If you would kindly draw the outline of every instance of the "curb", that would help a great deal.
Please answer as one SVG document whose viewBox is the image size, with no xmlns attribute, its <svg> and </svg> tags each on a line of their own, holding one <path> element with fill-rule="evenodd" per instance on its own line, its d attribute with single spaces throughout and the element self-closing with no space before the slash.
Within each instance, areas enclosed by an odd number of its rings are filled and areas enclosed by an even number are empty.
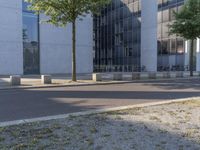
<svg viewBox="0 0 200 150">
<path fill-rule="evenodd" d="M 153 102 L 141 104 L 137 104 L 133 105 L 125 106 L 110 108 L 100 109 L 88 111 L 83 112 L 79 112 L 66 114 L 50 116 L 36 118 L 28 119 L 19 120 L 3 122 L 0 122 L 0 127 L 6 127 L 10 126 L 19 125 L 30 123 L 38 122 L 43 121 L 47 121 L 60 119 L 64 119 L 70 117 L 75 117 L 88 115 L 92 115 L 100 113 L 106 113 L 114 111 L 126 110 L 127 109 L 140 108 L 154 106 L 168 104 L 174 103 L 187 101 L 194 100 L 200 100 L 200 97 L 190 97 L 192 98 L 177 99 L 169 100 L 158 102 Z"/>
<path fill-rule="evenodd" d="M 163 78 L 159 79 L 143 79 L 139 80 L 123 81 L 114 81 L 110 82 L 110 81 L 105 82 L 103 81 L 104 82 L 89 83 L 73 84 L 66 84 L 52 85 L 54 84 L 49 85 L 45 85 L 31 86 L 20 86 L 8 87 L 0 88 L 0 91 L 7 90 L 12 90 L 23 89 L 21 90 L 25 89 L 29 89 L 42 88 L 47 88 L 64 87 L 69 87 L 84 86 L 88 86 L 105 85 L 110 85 L 121 84 L 132 83 L 136 83 L 144 81 L 144 82 L 153 81 L 163 81 L 180 80 L 195 79 L 199 79 L 199 77 L 191 77 L 189 78 L 185 77 L 183 78 L 171 78 L 161 79 Z"/>
</svg>

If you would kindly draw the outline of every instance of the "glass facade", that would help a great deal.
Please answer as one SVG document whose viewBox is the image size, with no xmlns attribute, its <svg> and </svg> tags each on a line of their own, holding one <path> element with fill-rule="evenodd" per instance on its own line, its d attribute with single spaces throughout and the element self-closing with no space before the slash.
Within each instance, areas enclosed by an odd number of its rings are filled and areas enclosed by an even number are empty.
<svg viewBox="0 0 200 150">
<path fill-rule="evenodd" d="M 38 74 L 40 73 L 39 50 L 39 17 L 32 12 L 28 10 L 27 9 L 28 3 L 23 2 L 23 47 L 24 65 L 24 74 Z"/>
<path fill-rule="evenodd" d="M 111 71 L 123 71 L 127 72 L 138 71 L 143 71 L 144 69 L 140 67 L 141 35 L 141 4 L 140 0 L 112 0 L 112 2 L 109 6 L 102 10 L 101 15 L 94 18 L 94 65 L 95 63 L 94 71 L 98 72 Z M 184 0 L 157 0 L 158 6 L 157 23 L 158 21 L 157 33 L 158 55 L 157 70 L 160 71 L 188 70 L 188 66 L 185 66 L 185 42 L 183 38 L 177 37 L 173 35 L 169 35 L 169 29 L 168 25 L 175 19 L 173 15 L 173 11 L 179 11 L 184 3 Z"/>
<path fill-rule="evenodd" d="M 94 41 L 95 45 L 94 50 L 95 51 L 94 55 L 94 71 L 99 72 L 107 71 L 106 72 L 113 71 L 117 72 L 123 71 L 127 72 L 134 71 L 140 71 L 140 51 L 141 21 L 141 13 L 140 0 L 112 0 L 111 4 L 101 11 L 101 16 L 94 16 Z"/>
<path fill-rule="evenodd" d="M 157 35 L 158 43 L 158 71 L 173 71 L 177 70 L 180 71 L 187 70 L 189 66 L 185 66 L 185 43 L 183 38 L 177 37 L 174 35 L 169 35 L 169 24 L 175 19 L 173 14 L 174 10 L 175 12 L 179 11 L 184 3 L 184 0 L 158 0 L 158 31 Z"/>
</svg>

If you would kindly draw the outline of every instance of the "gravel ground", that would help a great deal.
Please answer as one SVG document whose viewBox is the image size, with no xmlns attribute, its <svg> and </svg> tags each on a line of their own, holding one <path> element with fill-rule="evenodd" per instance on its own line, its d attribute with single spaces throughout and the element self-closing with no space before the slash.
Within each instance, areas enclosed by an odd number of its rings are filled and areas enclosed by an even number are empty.
<svg viewBox="0 0 200 150">
<path fill-rule="evenodd" d="M 8 127 L 0 128 L 0 149 L 3 150 L 11 149 L 16 150 L 27 149 L 68 150 L 200 150 L 200 101 L 189 101 L 185 102 L 141 108 L 137 108 L 128 110 L 92 115 L 77 117 L 70 117 L 65 119 L 41 122 Z"/>
</svg>

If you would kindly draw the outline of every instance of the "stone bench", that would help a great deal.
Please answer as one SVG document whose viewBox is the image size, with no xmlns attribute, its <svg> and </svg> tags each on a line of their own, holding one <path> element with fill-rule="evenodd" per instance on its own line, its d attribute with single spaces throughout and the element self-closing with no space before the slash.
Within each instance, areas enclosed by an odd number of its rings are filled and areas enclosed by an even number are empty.
<svg viewBox="0 0 200 150">
<path fill-rule="evenodd" d="M 156 79 L 156 72 L 149 72 L 148 74 L 148 78 L 151 79 Z"/>
<path fill-rule="evenodd" d="M 98 73 L 94 73 L 92 76 L 93 81 L 95 82 L 102 81 L 102 74 Z"/>
<path fill-rule="evenodd" d="M 140 78 L 140 73 L 138 72 L 133 72 L 132 75 L 132 80 L 139 80 Z"/>
<path fill-rule="evenodd" d="M 170 72 L 163 72 L 163 78 L 167 79 L 165 78 L 171 78 L 171 76 Z"/>
<path fill-rule="evenodd" d="M 180 71 L 178 72 L 176 72 L 176 78 L 183 78 L 184 77 L 184 73 Z"/>
<path fill-rule="evenodd" d="M 13 86 L 17 86 L 21 85 L 21 76 L 17 75 L 12 75 L 14 76 L 10 76 L 10 85 Z"/>
<path fill-rule="evenodd" d="M 113 76 L 113 80 L 115 80 L 119 81 L 123 80 L 123 74 L 121 73 L 114 73 Z"/>
<path fill-rule="evenodd" d="M 51 75 L 41 75 L 41 83 L 44 84 L 52 84 L 52 79 Z"/>
<path fill-rule="evenodd" d="M 149 79 L 149 75 L 148 72 L 141 72 L 140 75 L 140 79 Z"/>
</svg>

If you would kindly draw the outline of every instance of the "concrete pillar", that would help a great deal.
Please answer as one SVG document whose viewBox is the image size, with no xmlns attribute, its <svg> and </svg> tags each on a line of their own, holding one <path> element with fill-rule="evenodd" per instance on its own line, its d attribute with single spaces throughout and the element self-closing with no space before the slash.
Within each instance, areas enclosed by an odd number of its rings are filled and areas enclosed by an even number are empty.
<svg viewBox="0 0 200 150">
<path fill-rule="evenodd" d="M 189 52 L 190 48 L 190 41 L 185 41 L 185 64 L 184 65 L 189 67 L 189 56 L 190 50 Z"/>
<path fill-rule="evenodd" d="M 147 72 L 157 72 L 157 13 L 158 11 L 157 0 L 141 0 L 141 5 L 142 11 L 141 18 L 141 66 L 145 66 Z"/>
</svg>

